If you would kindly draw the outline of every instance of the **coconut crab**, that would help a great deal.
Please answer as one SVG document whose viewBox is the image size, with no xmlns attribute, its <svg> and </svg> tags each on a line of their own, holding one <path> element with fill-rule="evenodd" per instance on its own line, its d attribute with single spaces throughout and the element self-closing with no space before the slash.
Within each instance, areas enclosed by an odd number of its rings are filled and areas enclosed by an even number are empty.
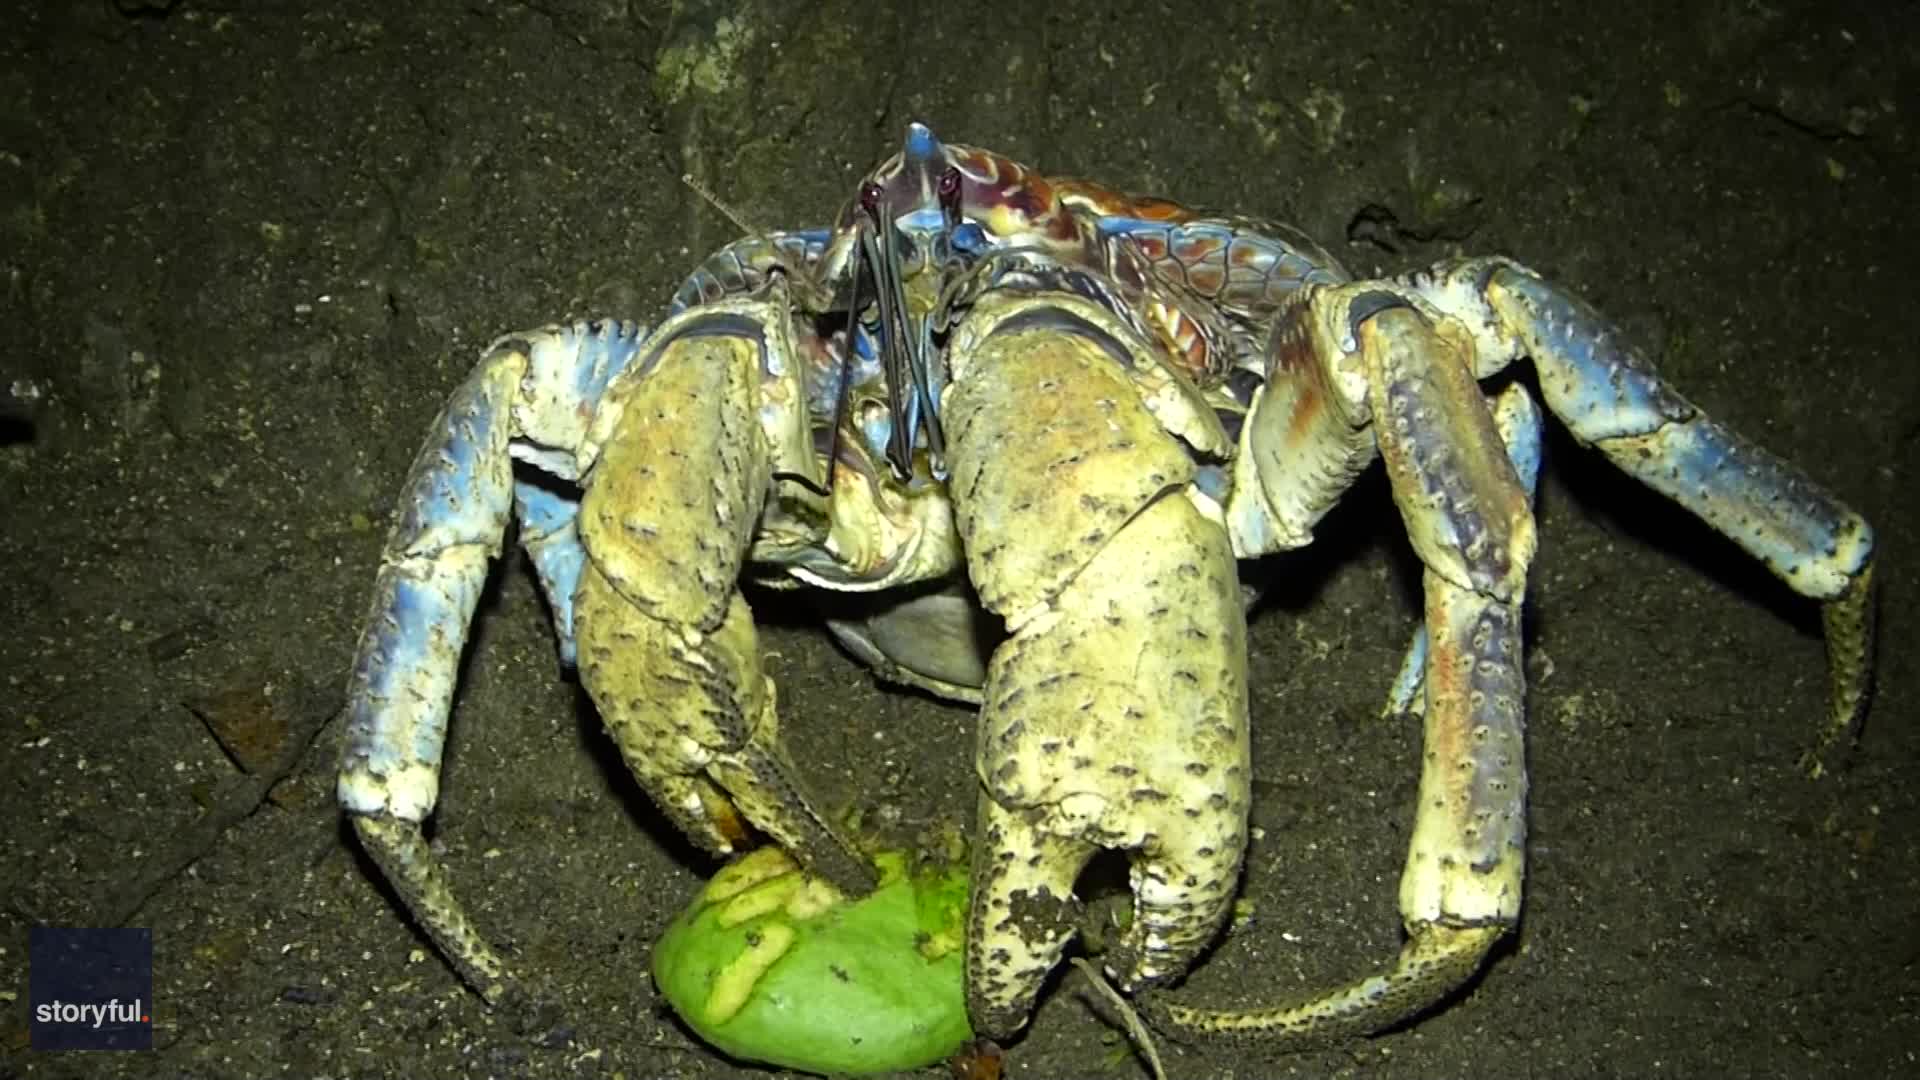
<svg viewBox="0 0 1920 1080">
<path fill-rule="evenodd" d="M 1481 381 L 1530 358 L 1548 406 L 1581 441 L 1707 521 L 1824 609 L 1832 692 L 1815 764 L 1865 709 L 1871 658 L 1871 533 L 1865 522 L 1794 468 L 1715 423 L 1676 392 L 1587 304 L 1508 259 L 1462 259 L 1396 278 L 1360 282 L 1294 230 L 1041 176 L 995 153 L 944 143 L 914 124 L 900 153 L 869 174 L 834 228 L 748 236 L 696 268 L 659 327 L 583 322 L 502 337 L 454 393 L 409 474 L 354 667 L 338 796 L 369 853 L 453 966 L 490 1002 L 513 986 L 505 965 L 468 919 L 420 832 L 433 807 L 455 669 L 482 581 L 512 518 L 550 601 L 560 640 L 639 783 L 686 834 L 715 854 L 736 851 L 758 829 L 843 891 L 864 892 L 873 873 L 788 760 L 739 580 L 750 574 L 873 597 L 868 610 L 828 625 L 884 677 L 979 705 L 978 806 L 966 948 L 968 1012 L 981 1035 L 1013 1035 L 1075 931 L 1075 877 L 1098 848 L 1130 852 L 1134 916 L 1106 966 L 1125 990 L 1178 979 L 1229 913 L 1245 846 L 1249 783 L 1244 609 L 1236 562 L 1300 546 L 1361 470 L 1379 457 L 1424 573 L 1425 615 L 1389 703 L 1423 715 L 1425 757 L 1399 902 L 1408 939 L 1388 969 L 1288 1007 L 1229 1014 L 1158 1000 L 1154 1015 L 1177 1031 L 1263 1033 L 1295 1045 L 1379 1029 L 1423 1010 L 1470 977 L 1520 913 L 1525 816 L 1520 610 L 1531 556 L 1540 413 L 1523 386 L 1484 392 Z M 1003 620 L 1004 633 L 982 635 L 982 609 Z"/>
</svg>

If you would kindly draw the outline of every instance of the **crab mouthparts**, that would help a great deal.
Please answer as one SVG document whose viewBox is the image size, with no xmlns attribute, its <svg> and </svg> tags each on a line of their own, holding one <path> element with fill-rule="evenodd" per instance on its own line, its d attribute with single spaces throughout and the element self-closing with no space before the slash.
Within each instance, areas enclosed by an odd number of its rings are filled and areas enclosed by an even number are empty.
<svg viewBox="0 0 1920 1080">
<path fill-rule="evenodd" d="M 887 381 L 891 428 L 886 457 L 897 479 L 908 481 L 914 476 L 914 455 L 923 435 L 934 476 L 945 476 L 944 437 L 937 410 L 938 392 L 933 331 L 935 305 L 929 301 L 939 288 L 919 289 L 920 296 L 909 296 L 907 259 L 898 225 L 890 208 L 882 205 L 867 209 L 868 220 L 860 230 L 860 263 L 873 277 L 879 321 L 879 348 Z M 920 244 L 912 254 L 918 264 L 912 270 L 916 282 L 932 271 L 933 245 Z"/>
</svg>

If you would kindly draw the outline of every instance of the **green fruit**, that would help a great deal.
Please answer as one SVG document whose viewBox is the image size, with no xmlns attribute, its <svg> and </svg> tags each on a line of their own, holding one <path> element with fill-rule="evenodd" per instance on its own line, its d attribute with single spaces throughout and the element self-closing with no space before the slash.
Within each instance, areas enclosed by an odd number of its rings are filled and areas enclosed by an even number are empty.
<svg viewBox="0 0 1920 1080">
<path fill-rule="evenodd" d="M 666 931 L 653 951 L 653 975 L 664 997 L 701 1037 L 734 1057 L 815 1073 L 859 1074 L 916 1068 L 944 1059 L 972 1037 L 965 1013 L 961 948 L 966 897 L 965 867 L 956 865 L 910 870 L 907 855 L 893 851 L 876 856 L 881 885 L 858 901 L 847 902 L 829 884 L 802 874 L 783 851 L 770 847 L 757 850 L 723 869 Z"/>
</svg>

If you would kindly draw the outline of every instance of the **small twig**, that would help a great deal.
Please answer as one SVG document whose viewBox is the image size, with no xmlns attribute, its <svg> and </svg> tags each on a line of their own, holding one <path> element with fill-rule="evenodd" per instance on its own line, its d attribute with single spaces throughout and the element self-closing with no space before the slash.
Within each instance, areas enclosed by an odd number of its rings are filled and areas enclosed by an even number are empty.
<svg viewBox="0 0 1920 1080">
<path fill-rule="evenodd" d="M 1115 1008 L 1131 1040 L 1145 1058 L 1155 1080 L 1166 1080 L 1166 1075 L 1150 1031 L 1133 1008 L 1105 979 L 1091 963 L 1082 957 L 1073 957 L 1070 961 L 1105 1000 Z"/>
<path fill-rule="evenodd" d="M 278 755 L 260 771 L 234 779 L 223 788 L 197 822 L 186 829 L 168 851 L 157 854 L 138 877 L 114 885 L 95 909 L 95 925 L 114 927 L 127 925 L 154 896 L 216 846 L 227 829 L 253 815 L 266 801 L 271 788 L 295 771 L 323 729 L 342 711 L 336 702 L 321 703 L 313 688 L 302 685 L 288 696 L 292 699 L 284 705 L 289 715 L 289 731 Z"/>
</svg>

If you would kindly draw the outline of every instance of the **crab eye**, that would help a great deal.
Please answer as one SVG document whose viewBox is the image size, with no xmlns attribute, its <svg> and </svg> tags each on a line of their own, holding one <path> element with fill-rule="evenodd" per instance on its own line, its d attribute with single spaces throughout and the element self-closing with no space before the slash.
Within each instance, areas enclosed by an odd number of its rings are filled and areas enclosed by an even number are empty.
<svg viewBox="0 0 1920 1080">
<path fill-rule="evenodd" d="M 870 215 L 877 216 L 880 202 L 883 192 L 881 186 L 875 182 L 869 182 L 862 185 L 859 194 L 859 203 L 862 209 Z"/>
<path fill-rule="evenodd" d="M 949 166 L 939 177 L 937 183 L 937 194 L 942 206 L 950 210 L 957 208 L 960 196 L 962 179 L 959 170 L 953 166 Z"/>
<path fill-rule="evenodd" d="M 985 251 L 989 243 L 986 232 L 979 224 L 972 222 L 964 222 L 953 229 L 949 243 L 953 250 L 964 255 L 977 255 Z"/>
</svg>

